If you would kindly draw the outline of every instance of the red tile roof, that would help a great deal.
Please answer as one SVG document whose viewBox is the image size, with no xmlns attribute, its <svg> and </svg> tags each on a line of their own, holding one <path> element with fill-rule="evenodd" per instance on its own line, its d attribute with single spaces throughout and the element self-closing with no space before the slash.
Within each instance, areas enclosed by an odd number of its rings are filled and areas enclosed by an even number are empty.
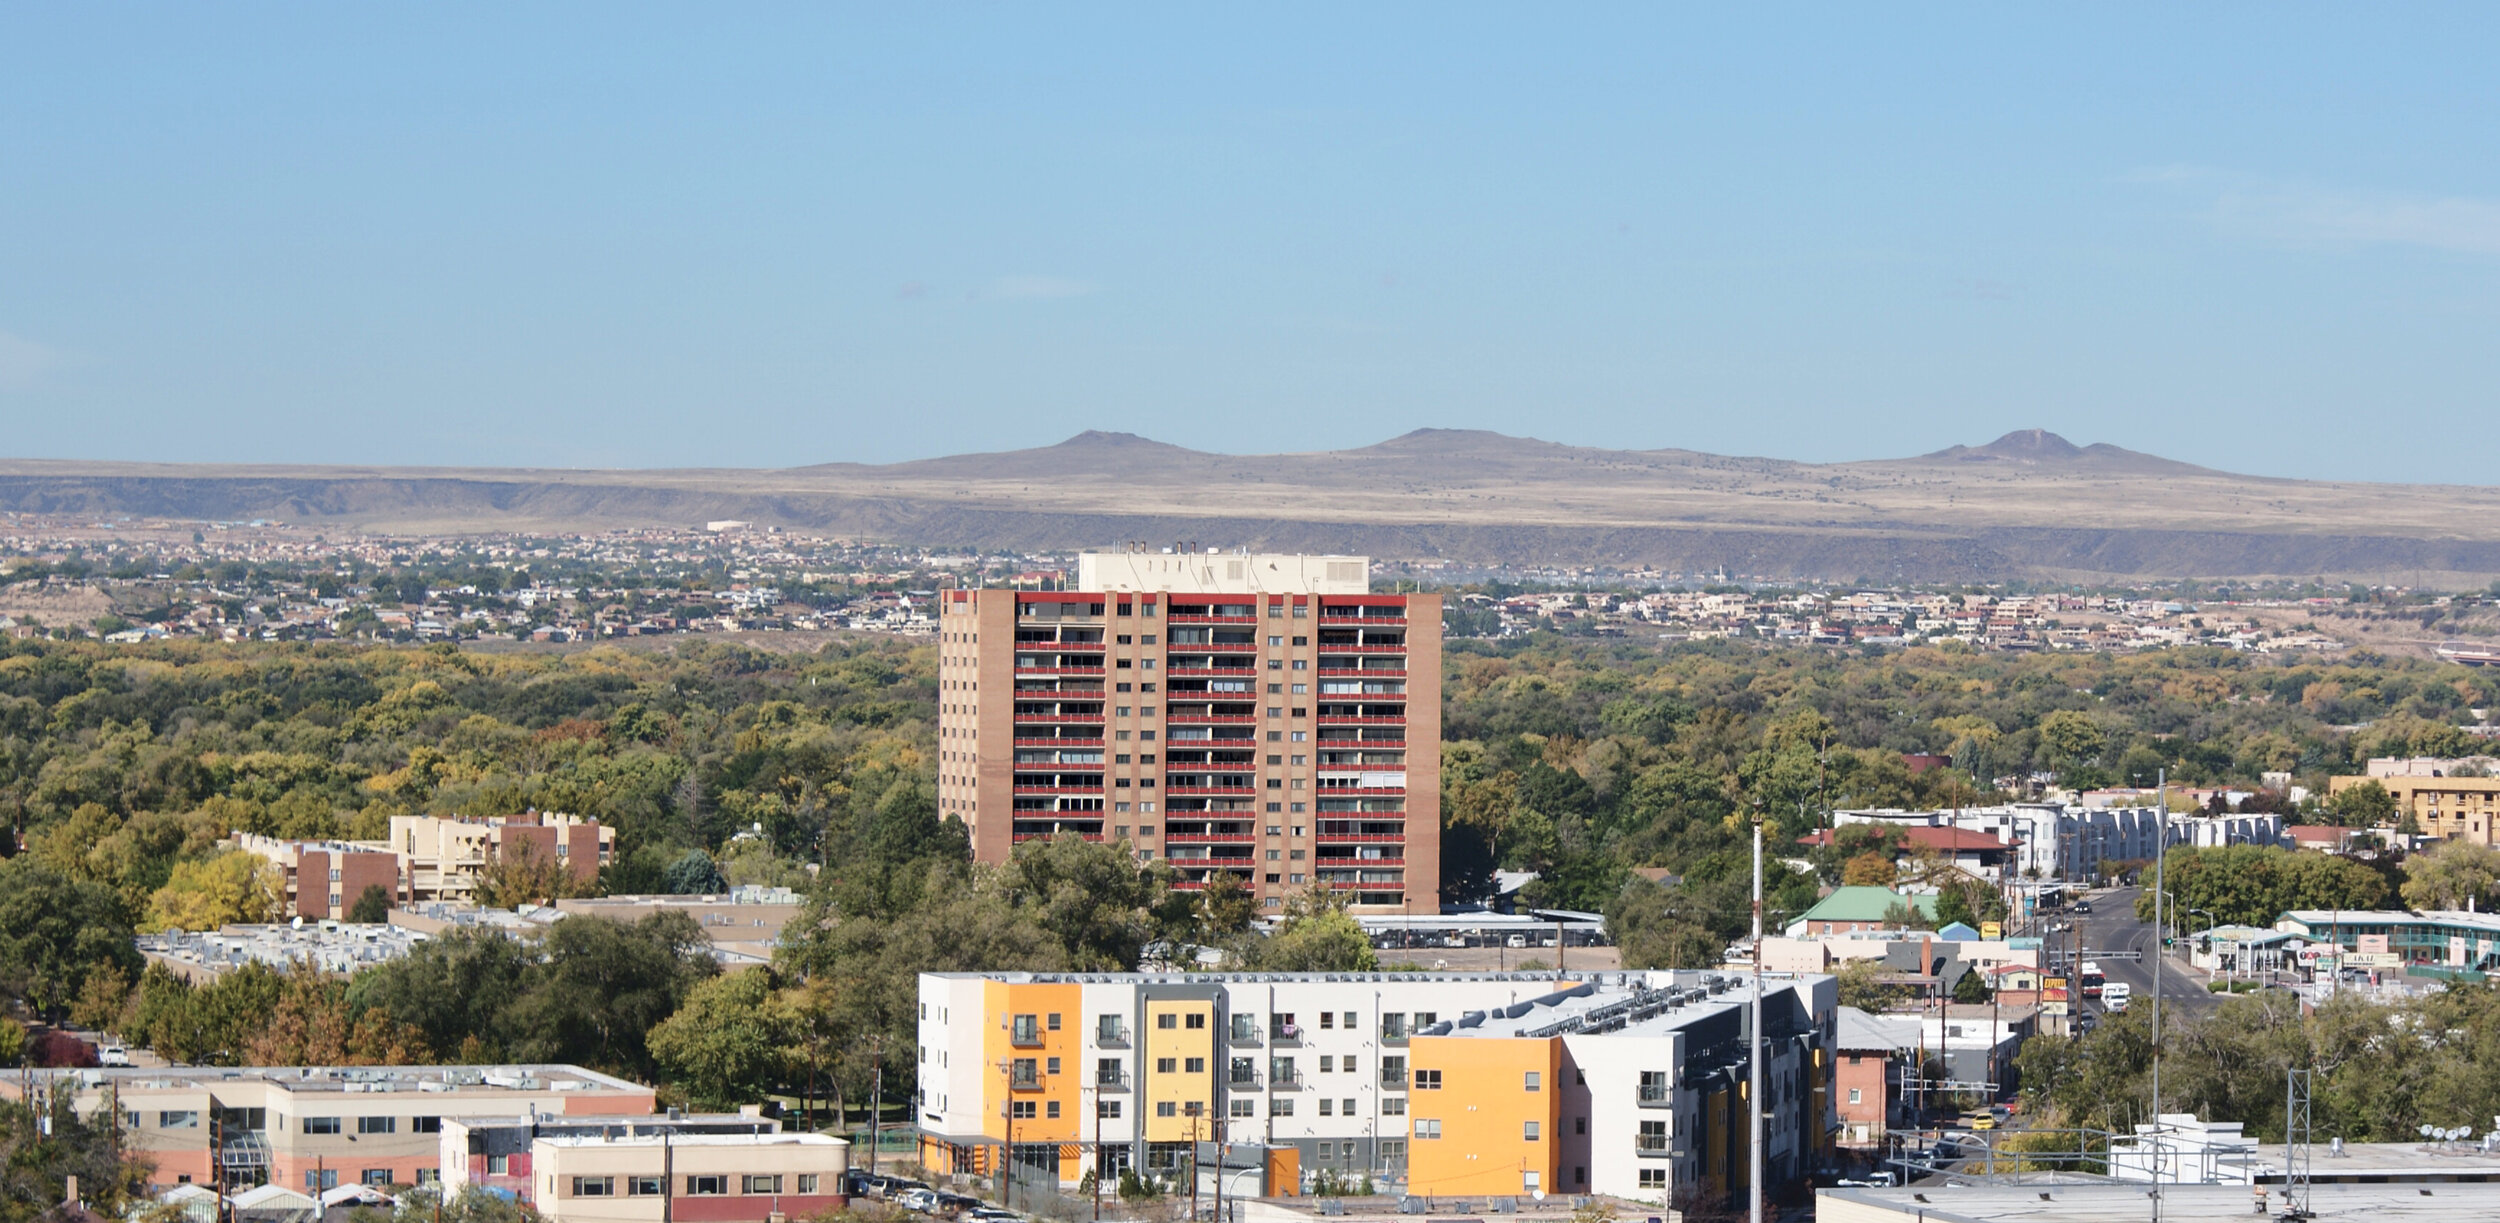
<svg viewBox="0 0 2500 1223">
<path fill-rule="evenodd" d="M 1941 852 L 2008 850 L 2020 844 L 2020 840 L 2002 841 L 1983 833 L 1953 827 L 1909 826 L 1901 829 L 1906 835 L 1906 843 L 1910 848 Z M 1832 830 L 1822 830 L 1799 838 L 1800 843 L 1819 847 L 1831 843 Z"/>
</svg>

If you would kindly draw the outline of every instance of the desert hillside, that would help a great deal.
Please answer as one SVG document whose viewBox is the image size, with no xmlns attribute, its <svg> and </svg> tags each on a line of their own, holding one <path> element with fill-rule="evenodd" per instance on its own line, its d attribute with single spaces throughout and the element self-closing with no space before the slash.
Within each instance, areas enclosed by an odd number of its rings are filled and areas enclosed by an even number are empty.
<svg viewBox="0 0 2500 1223">
<path fill-rule="evenodd" d="M 172 465 L 0 460 L 0 511 L 225 519 L 267 518 L 389 533 L 589 529 L 733 518 L 867 538 L 947 545 L 1067 548 L 1143 539 L 1490 562 L 1648 564 L 1676 570 L 1890 581 L 1943 581 L 2022 577 L 2314 577 L 2480 586 L 2500 573 L 2500 489 L 2283 480 L 2246 476 L 2033 430 L 1912 458 L 1821 465 L 1675 450 L 1625 451 L 1575 447 L 1479 431 L 1421 430 L 1356 450 L 1236 456 L 1195 451 L 1128 434 L 1085 432 L 1054 446 L 881 465 L 839 463 L 771 470 L 591 470 Z"/>
</svg>

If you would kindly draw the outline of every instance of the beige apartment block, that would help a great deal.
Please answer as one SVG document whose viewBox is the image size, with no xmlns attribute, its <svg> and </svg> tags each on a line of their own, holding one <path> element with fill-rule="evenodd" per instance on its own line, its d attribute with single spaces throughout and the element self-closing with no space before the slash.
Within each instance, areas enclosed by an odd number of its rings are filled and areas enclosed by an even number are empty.
<svg viewBox="0 0 2500 1223">
<path fill-rule="evenodd" d="M 477 876 L 498 858 L 526 854 L 541 861 L 560 860 L 576 878 L 588 880 L 613 859 L 615 832 L 595 820 L 566 814 L 533 812 L 514 816 L 475 818 L 416 816 L 392 816 L 387 848 L 400 855 L 412 900 L 467 900 L 473 897 Z"/>
<path fill-rule="evenodd" d="M 2394 799 L 2399 815 L 2412 814 L 2424 835 L 2448 839 L 2464 839 L 2488 846 L 2500 841 L 2500 778 L 2406 775 L 2389 776 L 2334 776 L 2329 783 L 2330 796 L 2369 782 L 2383 786 Z"/>
<path fill-rule="evenodd" d="M 1358 912 L 1439 913 L 1441 597 L 1369 593 L 1366 558 L 1124 551 L 1080 556 L 1077 591 L 955 590 L 940 595 L 940 809 L 969 827 L 976 859 L 1003 862 L 1020 842 L 1064 833 L 1128 844 L 1177 868 L 1182 888 L 1201 888 L 1220 871 L 1240 877 L 1267 911 L 1314 884 L 1342 894 Z"/>
</svg>

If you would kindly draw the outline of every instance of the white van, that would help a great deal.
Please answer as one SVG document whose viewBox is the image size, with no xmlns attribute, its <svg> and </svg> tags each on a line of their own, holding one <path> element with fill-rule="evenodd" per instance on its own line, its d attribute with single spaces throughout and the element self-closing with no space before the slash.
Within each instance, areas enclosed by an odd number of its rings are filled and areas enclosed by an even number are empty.
<svg viewBox="0 0 2500 1223">
<path fill-rule="evenodd" d="M 2112 982 L 2105 985 L 2102 994 L 2102 1003 L 2107 1010 L 2113 1013 L 2126 1011 L 2131 999 L 2131 986 L 2122 982 Z"/>
</svg>

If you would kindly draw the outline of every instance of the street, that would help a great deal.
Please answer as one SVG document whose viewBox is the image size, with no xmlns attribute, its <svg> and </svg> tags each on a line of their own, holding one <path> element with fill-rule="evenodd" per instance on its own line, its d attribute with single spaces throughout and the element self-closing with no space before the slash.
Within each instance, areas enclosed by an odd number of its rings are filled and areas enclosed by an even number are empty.
<svg viewBox="0 0 2500 1223">
<path fill-rule="evenodd" d="M 2135 994 L 2130 1008 L 2150 1006 L 2153 983 L 2152 958 L 2159 946 L 2152 924 L 2138 920 L 2134 909 L 2143 887 L 2121 887 L 2089 893 L 2093 913 L 2061 916 L 2059 920 L 2074 921 L 2077 931 L 2048 937 L 2051 951 L 2076 947 L 2078 932 L 2082 958 L 2097 961 L 2108 983 L 2125 982 Z M 2166 1013 L 2175 1005 L 2183 1015 L 2200 1016 L 2218 1008 L 2222 997 L 2207 990 L 2205 976 L 2186 967 L 2182 959 L 2174 958 L 2162 967 L 2162 999 Z M 2106 952 L 2136 952 L 2140 959 L 2121 959 Z"/>
</svg>

